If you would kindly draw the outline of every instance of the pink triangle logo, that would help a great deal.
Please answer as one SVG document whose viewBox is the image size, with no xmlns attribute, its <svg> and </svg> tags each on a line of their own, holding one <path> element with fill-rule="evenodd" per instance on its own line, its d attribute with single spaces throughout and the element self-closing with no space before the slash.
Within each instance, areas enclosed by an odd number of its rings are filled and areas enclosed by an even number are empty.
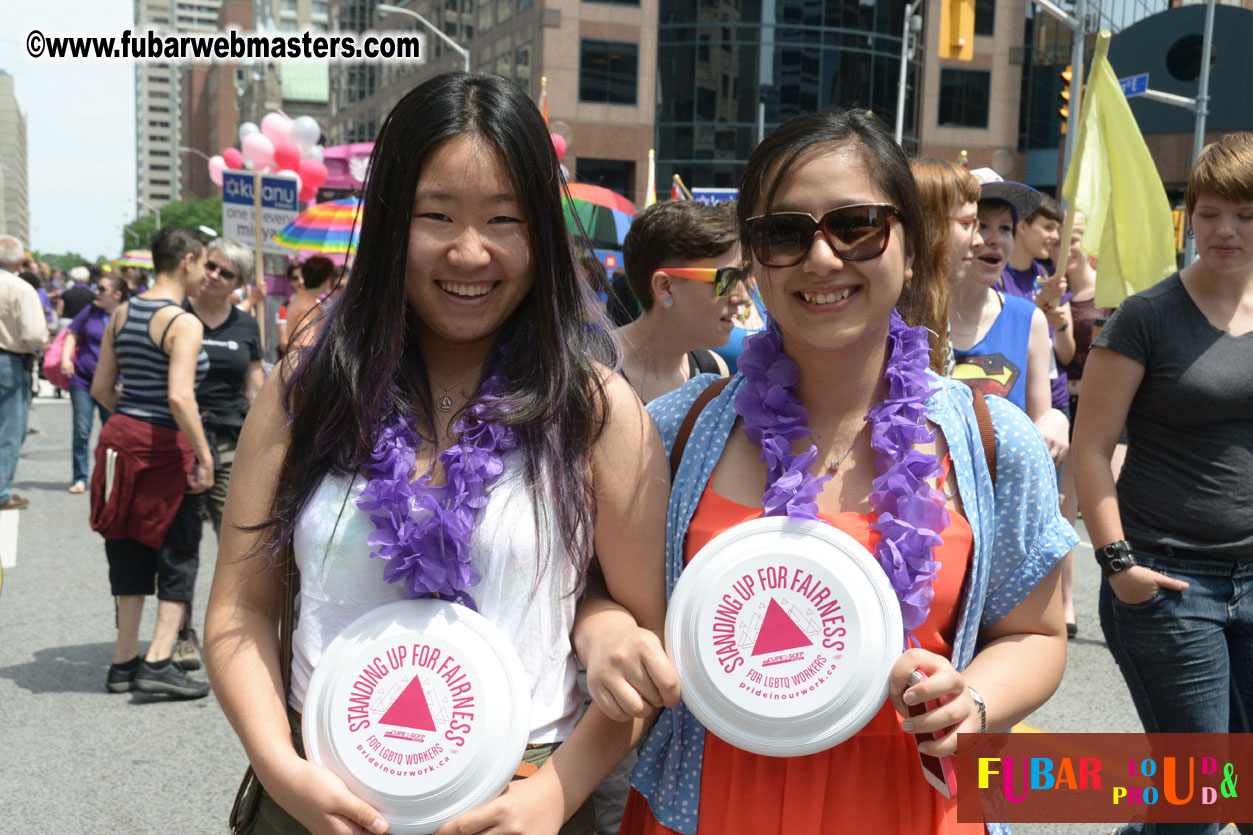
<svg viewBox="0 0 1253 835">
<path fill-rule="evenodd" d="M 434 732 L 436 729 L 426 696 L 420 682 L 419 677 L 415 676 L 396 700 L 380 719 L 383 724 L 413 728 L 413 729 Z"/>
<path fill-rule="evenodd" d="M 760 630 L 752 652 L 753 656 L 769 654 L 812 645 L 812 641 L 806 635 L 784 611 L 775 599 L 771 598 Z"/>
</svg>

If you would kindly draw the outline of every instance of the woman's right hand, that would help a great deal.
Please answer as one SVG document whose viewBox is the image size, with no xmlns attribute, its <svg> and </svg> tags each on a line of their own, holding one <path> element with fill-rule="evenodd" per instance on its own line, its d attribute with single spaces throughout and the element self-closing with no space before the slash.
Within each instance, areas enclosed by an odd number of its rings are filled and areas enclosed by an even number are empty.
<svg viewBox="0 0 1253 835">
<path fill-rule="evenodd" d="M 198 462 L 187 476 L 188 488 L 187 492 L 194 494 L 205 492 L 213 487 L 214 481 L 214 472 L 212 466 L 206 466 Z"/>
<path fill-rule="evenodd" d="M 60 370 L 62 375 L 67 378 L 72 376 L 74 372 L 74 365 L 64 358 L 60 361 Z"/>
<path fill-rule="evenodd" d="M 592 643 L 586 660 L 588 690 L 594 701 L 609 718 L 622 722 L 637 718 L 647 718 L 654 710 L 677 705 L 680 693 L 678 674 L 656 634 L 632 623 L 598 636 Z"/>
<path fill-rule="evenodd" d="M 1135 605 L 1147 602 L 1162 588 L 1183 592 L 1190 585 L 1185 581 L 1172 578 L 1141 565 L 1136 565 L 1109 576 L 1108 581 L 1115 596 L 1124 604 Z"/>
<path fill-rule="evenodd" d="M 350 792 L 344 782 L 325 767 L 292 755 L 270 778 L 265 786 L 266 790 L 278 805 L 315 835 L 360 835 L 365 832 L 380 835 L 388 830 L 388 823 L 374 808 Z"/>
</svg>

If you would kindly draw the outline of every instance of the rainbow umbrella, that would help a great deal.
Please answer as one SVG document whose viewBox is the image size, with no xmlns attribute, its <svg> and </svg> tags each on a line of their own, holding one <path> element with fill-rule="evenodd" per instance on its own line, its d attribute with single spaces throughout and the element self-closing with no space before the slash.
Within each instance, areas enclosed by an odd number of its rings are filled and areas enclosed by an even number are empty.
<svg viewBox="0 0 1253 835">
<path fill-rule="evenodd" d="M 360 200 L 354 196 L 317 204 L 303 211 L 272 239 L 277 243 L 294 249 L 325 254 L 344 255 L 357 247 L 360 231 Z"/>
<path fill-rule="evenodd" d="M 121 258 L 115 262 L 120 266 L 146 269 L 152 270 L 154 266 L 151 251 L 147 249 L 134 249 L 125 251 Z"/>
<path fill-rule="evenodd" d="M 635 207 L 626 197 L 603 187 L 579 183 L 569 184 L 569 199 L 563 199 L 567 223 L 574 230 L 576 219 L 595 249 L 620 250 L 624 239 L 635 214 Z"/>
</svg>

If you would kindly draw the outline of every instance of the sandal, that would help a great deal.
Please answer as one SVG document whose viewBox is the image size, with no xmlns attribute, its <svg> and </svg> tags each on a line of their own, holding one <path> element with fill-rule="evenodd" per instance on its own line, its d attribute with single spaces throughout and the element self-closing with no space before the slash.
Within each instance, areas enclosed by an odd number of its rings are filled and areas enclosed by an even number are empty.
<svg viewBox="0 0 1253 835">
<path fill-rule="evenodd" d="M 76 481 L 68 488 L 68 492 L 72 494 L 81 494 L 85 492 L 86 488 L 85 482 L 81 481 Z"/>
</svg>

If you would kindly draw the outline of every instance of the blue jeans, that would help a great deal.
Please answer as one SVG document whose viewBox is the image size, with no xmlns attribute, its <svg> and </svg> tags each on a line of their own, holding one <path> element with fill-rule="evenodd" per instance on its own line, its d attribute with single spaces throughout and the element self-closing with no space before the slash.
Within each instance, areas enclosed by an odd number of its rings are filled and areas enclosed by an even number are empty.
<svg viewBox="0 0 1253 835">
<path fill-rule="evenodd" d="M 72 447 L 73 469 L 73 482 L 87 482 L 89 474 L 89 443 L 93 420 L 93 407 L 98 410 L 102 427 L 109 416 L 108 410 L 92 398 L 88 389 L 71 386 L 70 391 L 73 419 L 73 436 Z"/>
<path fill-rule="evenodd" d="M 11 499 L 11 487 L 18 463 L 21 446 L 25 439 L 32 395 L 32 383 L 31 372 L 22 356 L 6 352 L 0 352 L 0 504 L 7 504 Z"/>
<path fill-rule="evenodd" d="M 1162 589 L 1144 603 L 1128 604 L 1116 599 L 1108 583 L 1103 581 L 1100 593 L 1100 619 L 1105 638 L 1126 682 L 1146 732 L 1249 733 L 1253 705 L 1253 558 L 1237 561 L 1158 547 L 1150 551 L 1134 548 L 1137 562 L 1162 574 L 1188 582 L 1190 587 L 1182 592 Z M 1145 824 L 1124 830 L 1157 835 L 1210 835 L 1219 831 L 1219 824 Z"/>
</svg>

